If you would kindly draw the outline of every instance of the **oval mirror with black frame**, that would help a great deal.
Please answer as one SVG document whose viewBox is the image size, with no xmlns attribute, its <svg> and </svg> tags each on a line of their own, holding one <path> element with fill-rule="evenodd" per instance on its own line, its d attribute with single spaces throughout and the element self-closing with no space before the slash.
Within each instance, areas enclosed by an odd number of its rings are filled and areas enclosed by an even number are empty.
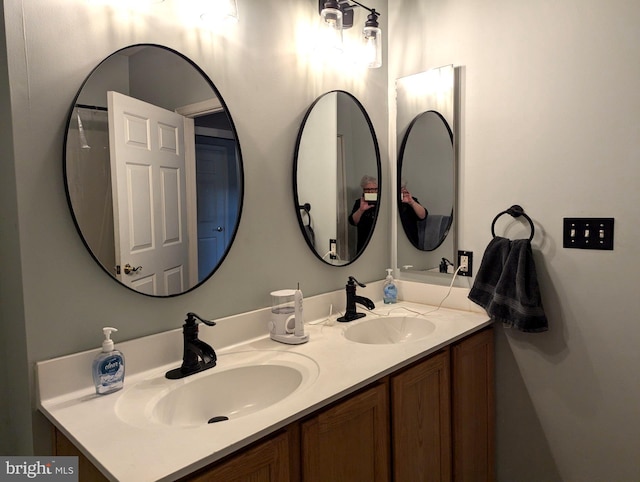
<svg viewBox="0 0 640 482">
<path fill-rule="evenodd" d="M 365 249 L 373 233 L 379 212 L 381 165 L 379 147 L 372 123 L 362 104 L 351 93 L 335 90 L 324 94 L 314 101 L 304 117 L 297 139 L 294 157 L 293 180 L 295 209 L 300 226 L 307 243 L 315 255 L 327 264 L 341 266 L 352 263 Z"/>
<path fill-rule="evenodd" d="M 401 145 L 398 168 L 398 211 L 401 225 L 407 238 L 414 247 L 422 251 L 432 251 L 438 248 L 446 238 L 453 221 L 454 183 L 454 158 L 453 135 L 451 128 L 441 114 L 433 110 L 420 113 L 410 124 Z"/>
<path fill-rule="evenodd" d="M 67 198 L 74 221 L 82 240 L 93 257 L 110 276 L 128 288 L 144 295 L 160 297 L 176 296 L 194 289 L 211 276 L 224 260 L 235 238 L 242 210 L 244 183 L 241 152 L 235 127 L 228 109 L 216 87 L 198 66 L 182 54 L 163 46 L 148 44 L 140 44 L 124 48 L 107 57 L 89 75 L 81 87 L 70 110 L 64 144 L 64 179 Z"/>
</svg>

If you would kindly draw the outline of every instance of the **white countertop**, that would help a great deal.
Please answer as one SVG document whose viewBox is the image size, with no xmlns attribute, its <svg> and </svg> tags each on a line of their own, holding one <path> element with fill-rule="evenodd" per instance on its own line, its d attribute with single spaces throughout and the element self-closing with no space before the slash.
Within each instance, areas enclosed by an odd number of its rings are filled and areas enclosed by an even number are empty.
<svg viewBox="0 0 640 482">
<path fill-rule="evenodd" d="M 305 329 L 311 340 L 303 345 L 286 345 L 271 340 L 266 332 L 268 309 L 231 317 L 237 325 L 239 316 L 254 320 L 265 335 L 222 347 L 215 342 L 218 327 L 201 327 L 200 338 L 213 345 L 218 355 L 218 367 L 222 367 L 231 354 L 239 352 L 256 353 L 266 350 L 276 350 L 303 355 L 313 360 L 318 368 L 314 380 L 272 406 L 240 418 L 203 426 L 179 428 L 160 425 L 126 423 L 117 414 L 116 407 L 119 399 L 140 382 L 162 376 L 169 369 L 180 365 L 182 342 L 181 329 L 116 345 L 125 355 L 126 376 L 124 389 L 105 396 L 97 396 L 91 381 L 91 361 L 97 350 L 37 363 L 39 393 L 38 408 L 111 480 L 138 482 L 175 479 L 195 471 L 355 390 L 490 324 L 490 320 L 484 312 L 445 308 L 434 311 L 435 306 L 405 301 L 389 306 L 377 300 L 375 313 L 382 316 L 413 315 L 407 309 L 423 313 L 437 328 L 425 339 L 406 343 L 383 345 L 360 344 L 347 340 L 343 333 L 347 327 L 378 316 L 373 314 L 349 323 L 325 324 L 327 317 L 317 316 L 315 322 L 307 322 Z M 321 306 L 328 306 L 327 299 L 338 300 L 345 294 L 338 292 L 305 300 L 305 314 L 319 314 Z M 412 284 L 399 282 L 400 295 L 405 294 L 404 299 L 416 298 L 414 291 L 423 289 Z M 456 289 L 453 304 L 473 309 L 472 305 L 466 305 L 466 289 Z M 232 326 L 220 319 L 218 326 Z M 364 289 L 357 294 L 368 295 Z M 358 311 L 365 311 L 358 304 Z"/>
</svg>

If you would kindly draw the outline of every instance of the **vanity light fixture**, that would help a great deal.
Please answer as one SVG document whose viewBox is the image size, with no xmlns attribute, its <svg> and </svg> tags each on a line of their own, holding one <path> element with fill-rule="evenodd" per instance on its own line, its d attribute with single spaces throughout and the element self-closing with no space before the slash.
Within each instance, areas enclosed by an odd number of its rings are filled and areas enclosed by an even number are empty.
<svg viewBox="0 0 640 482">
<path fill-rule="evenodd" d="M 322 24 L 324 28 L 324 36 L 323 40 L 326 42 L 326 46 L 340 52 L 343 50 L 343 13 L 337 0 L 320 0 L 321 8 L 320 14 L 322 18 Z"/>
<path fill-rule="evenodd" d="M 238 22 L 238 9 L 236 0 L 208 0 L 207 5 L 207 10 L 201 14 L 201 18 L 204 23 L 211 27 L 219 26 L 219 25 Z"/>
<path fill-rule="evenodd" d="M 328 32 L 326 40 L 331 46 L 337 50 L 342 51 L 342 30 L 352 28 L 354 15 L 353 8 L 358 6 L 363 8 L 369 12 L 363 31 L 363 47 L 364 51 L 365 65 L 370 68 L 379 68 L 382 64 L 382 33 L 378 21 L 379 13 L 354 0 L 319 0 L 319 9 L 325 31 Z"/>
<path fill-rule="evenodd" d="M 369 68 L 378 68 L 382 66 L 382 33 L 377 20 L 379 15 L 373 8 L 368 16 L 363 30 L 364 38 L 364 44 L 365 62 Z"/>
</svg>

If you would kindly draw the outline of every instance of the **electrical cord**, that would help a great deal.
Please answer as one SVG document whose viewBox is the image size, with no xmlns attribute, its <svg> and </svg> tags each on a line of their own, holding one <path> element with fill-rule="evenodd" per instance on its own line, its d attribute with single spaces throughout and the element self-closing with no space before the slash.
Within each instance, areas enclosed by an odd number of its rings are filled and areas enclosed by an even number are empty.
<svg viewBox="0 0 640 482">
<path fill-rule="evenodd" d="M 339 256 L 335 252 L 331 251 L 328 251 L 327 253 L 322 256 L 323 261 L 327 256 L 333 255 L 337 257 L 334 259 L 341 260 Z"/>
<path fill-rule="evenodd" d="M 371 314 L 382 317 L 388 317 L 393 311 L 398 310 L 404 310 L 409 312 L 414 313 L 418 316 L 423 316 L 434 312 L 439 310 L 444 302 L 450 295 L 456 278 L 462 266 L 459 266 L 454 272 L 450 285 L 446 294 L 442 299 L 436 308 L 425 312 L 420 312 L 403 306 L 390 309 L 386 314 L 376 313 L 371 310 L 366 309 Z"/>
<path fill-rule="evenodd" d="M 385 314 L 381 313 L 377 313 L 365 307 L 364 309 L 371 314 L 380 317 L 389 317 L 393 311 L 400 310 L 409 311 L 407 312 L 413 313 L 418 316 L 423 316 L 438 311 L 442 306 L 444 302 L 450 295 L 457 276 L 461 268 L 461 265 L 454 271 L 452 279 L 447 292 L 436 308 L 425 312 L 422 312 L 408 308 L 403 306 L 392 308 Z M 330 308 L 329 315 L 325 318 L 308 323 L 311 325 L 323 324 L 326 326 L 332 326 L 336 321 L 331 319 L 333 311 L 333 306 L 331 303 Z M 338 314 L 341 316 L 345 315 L 339 311 Z"/>
</svg>

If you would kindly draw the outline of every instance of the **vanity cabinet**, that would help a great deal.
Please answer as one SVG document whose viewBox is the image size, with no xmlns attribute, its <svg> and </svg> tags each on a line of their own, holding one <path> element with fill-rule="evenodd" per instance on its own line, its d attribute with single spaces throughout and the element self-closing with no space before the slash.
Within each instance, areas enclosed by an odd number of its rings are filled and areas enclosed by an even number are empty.
<svg viewBox="0 0 640 482">
<path fill-rule="evenodd" d="M 452 459 L 451 440 L 450 352 L 447 348 L 391 377 L 392 422 L 391 426 L 392 438 L 392 448 L 394 456 L 393 471 L 393 480 L 418 482 L 430 480 L 451 481 L 451 463 Z"/>
<path fill-rule="evenodd" d="M 452 374 L 452 416 L 453 438 L 453 477 L 455 481 L 483 482 L 495 480 L 495 451 L 494 436 L 495 432 L 494 391 L 494 346 L 493 329 L 487 328 L 453 345 L 451 358 Z"/>
<path fill-rule="evenodd" d="M 298 478 L 291 475 L 299 473 L 298 450 L 299 440 L 295 423 L 286 429 L 264 439 L 208 467 L 180 479 L 181 482 L 291 482 L 296 482 Z M 54 455 L 63 456 L 78 456 L 78 463 L 79 481 L 84 482 L 107 482 L 108 480 L 74 444 L 57 429 L 53 429 L 53 436 Z M 291 446 L 296 457 L 291 457 Z"/>
<path fill-rule="evenodd" d="M 301 423 L 301 439 L 302 481 L 307 482 L 352 481 L 385 482 L 390 481 L 388 383 L 384 380 L 315 415 Z"/>
<path fill-rule="evenodd" d="M 71 456 L 78 457 L 78 464 L 79 480 L 83 482 L 108 482 L 108 480 L 91 462 L 63 433 L 56 429 L 53 429 L 53 443 L 54 455 L 61 456 Z"/>
<path fill-rule="evenodd" d="M 290 429 L 256 444 L 223 461 L 217 463 L 211 468 L 207 468 L 180 480 L 186 482 L 212 482 L 216 481 L 223 482 L 286 482 L 296 480 L 291 477 L 291 464 L 294 463 L 293 468 L 297 468 L 290 456 L 291 433 L 294 429 Z"/>
<path fill-rule="evenodd" d="M 221 460 L 182 479 L 195 482 L 215 481 L 219 482 L 248 481 L 260 482 L 395 481 L 490 482 L 495 479 L 494 456 L 494 349 L 492 328 L 488 327 L 377 381 L 359 391 L 345 397 Z M 80 455 L 80 480 L 93 482 L 107 479 L 56 429 L 55 455 Z"/>
</svg>

